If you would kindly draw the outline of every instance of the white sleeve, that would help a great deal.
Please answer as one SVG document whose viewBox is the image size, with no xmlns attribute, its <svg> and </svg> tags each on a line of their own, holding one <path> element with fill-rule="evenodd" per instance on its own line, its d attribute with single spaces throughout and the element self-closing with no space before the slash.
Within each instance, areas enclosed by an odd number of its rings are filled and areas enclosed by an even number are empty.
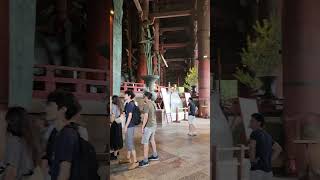
<svg viewBox="0 0 320 180">
<path fill-rule="evenodd" d="M 88 134 L 87 129 L 81 126 L 79 126 L 78 131 L 80 135 L 84 140 L 88 141 Z"/>
</svg>

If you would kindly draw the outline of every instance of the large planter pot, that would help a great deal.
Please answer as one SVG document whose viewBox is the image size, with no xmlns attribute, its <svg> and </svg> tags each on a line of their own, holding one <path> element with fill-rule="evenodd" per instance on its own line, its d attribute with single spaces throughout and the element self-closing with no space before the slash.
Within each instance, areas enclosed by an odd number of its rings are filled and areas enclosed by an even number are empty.
<svg viewBox="0 0 320 180">
<path fill-rule="evenodd" d="M 155 83 L 159 78 L 159 76 L 155 75 L 147 75 L 142 77 L 145 82 L 146 86 L 146 91 L 148 91 L 152 93 L 153 95 L 153 96 L 152 100 L 156 100 L 157 96 L 155 92 L 154 93 L 155 87 Z"/>
<path fill-rule="evenodd" d="M 272 87 L 271 89 L 272 84 L 276 78 L 276 76 L 262 76 L 264 77 L 260 77 L 260 78 L 263 83 L 263 88 L 265 91 L 264 97 L 267 98 L 274 98 L 275 96 L 273 92 L 272 91 Z"/>
<path fill-rule="evenodd" d="M 192 88 L 191 95 L 192 97 L 196 96 L 196 86 L 191 86 Z"/>
</svg>

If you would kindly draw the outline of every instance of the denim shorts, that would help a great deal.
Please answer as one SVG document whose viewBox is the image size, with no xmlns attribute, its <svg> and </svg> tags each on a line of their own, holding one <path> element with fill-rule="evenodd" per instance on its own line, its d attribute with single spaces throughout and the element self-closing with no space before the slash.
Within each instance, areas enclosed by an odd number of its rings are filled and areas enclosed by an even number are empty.
<svg viewBox="0 0 320 180">
<path fill-rule="evenodd" d="M 190 115 L 189 114 L 188 119 L 189 124 L 194 124 L 195 122 L 195 118 L 196 120 L 195 116 Z"/>
<path fill-rule="evenodd" d="M 127 130 L 126 136 L 125 140 L 126 138 L 126 143 L 128 151 L 130 151 L 135 150 L 134 143 L 134 135 L 135 127 L 129 127 Z"/>
<path fill-rule="evenodd" d="M 156 127 L 145 127 L 144 129 L 144 133 L 142 137 L 141 144 L 149 144 L 151 137 L 155 135 Z"/>
</svg>

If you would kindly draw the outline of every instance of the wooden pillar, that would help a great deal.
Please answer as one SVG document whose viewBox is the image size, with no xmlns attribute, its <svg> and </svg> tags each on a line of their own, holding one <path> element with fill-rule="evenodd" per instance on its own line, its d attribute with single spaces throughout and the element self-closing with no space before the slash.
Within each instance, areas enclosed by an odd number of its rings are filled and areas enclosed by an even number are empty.
<svg viewBox="0 0 320 180">
<path fill-rule="evenodd" d="M 1 49 L 0 54 L 0 104 L 0 109 L 5 108 L 8 106 L 8 102 L 9 74 L 9 70 L 8 72 L 9 66 L 9 0 L 3 0 L 1 1 L 0 2 L 0 48 Z"/>
<path fill-rule="evenodd" d="M 304 154 L 292 141 L 296 139 L 305 138 L 300 132 L 306 127 L 308 128 L 320 121 L 320 93 L 320 78 L 319 74 L 320 60 L 319 62 L 320 53 L 319 49 L 320 45 L 320 36 L 318 32 L 320 31 L 320 22 L 319 20 L 320 12 L 317 7 L 320 7 L 320 1 L 313 1 L 307 0 L 303 1 L 299 0 L 283 0 L 283 22 L 282 26 L 283 46 L 284 94 L 285 102 L 284 119 L 286 143 L 286 148 L 290 162 L 289 167 L 297 166 L 299 172 L 302 173 L 304 168 L 303 165 L 303 161 L 307 158 L 302 155 Z"/>
<path fill-rule="evenodd" d="M 132 70 L 133 66 L 132 65 L 132 15 L 133 17 L 132 8 L 132 3 L 128 3 L 128 7 L 129 6 L 127 9 L 128 15 L 128 52 L 129 50 L 128 55 L 128 68 L 129 76 L 129 80 L 132 81 L 132 74 L 133 76 Z"/>
<path fill-rule="evenodd" d="M 198 1 L 197 3 L 197 7 L 198 31 L 197 36 L 198 34 L 198 40 L 199 58 L 198 56 L 199 62 L 198 72 L 199 82 L 199 108 L 200 114 L 204 117 L 208 117 L 210 114 L 210 1 L 208 0 L 204 0 L 202 1 Z"/>
<path fill-rule="evenodd" d="M 0 50 L 1 48 L 0 55 L 0 108 L 0 145 L 1 143 L 0 150 L 0 161 L 4 159 L 4 147 L 5 141 L 4 136 L 5 138 L 5 125 L 4 116 L 8 105 L 9 73 L 8 71 L 9 67 L 9 0 L 2 0 L 0 3 Z"/>
<path fill-rule="evenodd" d="M 100 55 L 98 48 L 106 44 L 111 48 L 112 46 L 111 39 L 109 35 L 112 28 L 110 22 L 110 11 L 112 8 L 112 2 L 108 0 L 88 0 L 88 16 L 87 39 L 87 48 L 88 50 L 87 55 L 87 59 L 86 63 L 89 68 L 99 69 L 106 70 L 107 68 L 107 59 Z M 93 77 L 96 79 L 107 79 L 102 75 L 98 75 Z M 110 55 L 112 52 L 110 49 Z"/>
<path fill-rule="evenodd" d="M 143 44 L 140 44 L 140 52 L 138 68 L 138 78 L 137 78 L 139 83 L 143 83 L 145 81 L 141 78 L 146 75 L 147 75 L 147 57 L 146 57 L 144 52 L 144 48 Z M 142 19 L 140 23 L 140 29 L 143 28 L 143 20 L 147 20 L 149 15 L 149 0 L 143 0 L 142 6 L 143 14 L 143 15 Z M 143 36 L 140 30 L 140 36 L 141 36 L 140 40 L 144 39 L 141 37 Z"/>
<path fill-rule="evenodd" d="M 197 69 L 197 65 L 196 62 L 198 59 L 198 43 L 197 32 L 198 28 L 197 17 L 197 0 L 194 0 L 193 4 L 194 8 L 192 16 L 193 32 L 193 52 L 192 67 L 196 67 Z"/>
</svg>

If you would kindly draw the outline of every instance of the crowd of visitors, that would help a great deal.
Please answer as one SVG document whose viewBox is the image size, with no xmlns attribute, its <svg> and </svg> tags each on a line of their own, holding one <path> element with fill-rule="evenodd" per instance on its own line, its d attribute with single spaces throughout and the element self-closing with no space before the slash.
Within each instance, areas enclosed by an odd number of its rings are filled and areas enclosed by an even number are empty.
<svg viewBox="0 0 320 180">
<path fill-rule="evenodd" d="M 99 177 L 97 172 L 98 168 L 95 151 L 89 140 L 87 129 L 81 124 L 80 119 L 82 107 L 74 95 L 68 92 L 57 90 L 48 95 L 43 120 L 37 120 L 31 117 L 24 107 L 10 107 L 7 112 L 5 117 L 6 123 L 6 141 L 4 159 L 0 163 L 0 180 L 7 180 L 16 179 L 19 180 L 83 180 L 88 179 L 97 180 Z M 155 135 L 157 130 L 156 112 L 157 108 L 150 92 L 146 92 L 142 95 L 144 101 L 141 110 L 135 98 L 135 94 L 131 91 L 126 91 L 124 97 L 124 103 L 122 103 L 119 96 L 112 96 L 112 101 L 110 107 L 110 146 L 111 160 L 119 160 L 119 163 L 129 163 L 128 170 L 149 166 L 149 161 L 155 161 L 159 160 Z M 137 127 L 141 127 L 143 151 L 143 158 L 138 162 L 134 139 Z M 194 103 L 190 97 L 189 101 L 189 136 L 196 136 L 194 123 L 196 108 Z M 119 152 L 125 145 L 127 152 L 123 159 L 119 159 Z M 149 144 L 151 144 L 152 150 L 151 156 L 149 154 Z"/>
</svg>

